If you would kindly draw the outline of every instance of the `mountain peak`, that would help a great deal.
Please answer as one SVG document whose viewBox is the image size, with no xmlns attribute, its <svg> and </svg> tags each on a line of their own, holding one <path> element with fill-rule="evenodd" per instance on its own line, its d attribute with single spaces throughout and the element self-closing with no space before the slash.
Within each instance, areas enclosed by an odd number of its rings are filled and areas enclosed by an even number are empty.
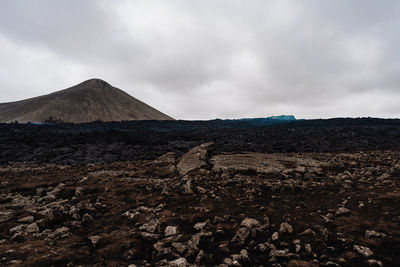
<svg viewBox="0 0 400 267">
<path fill-rule="evenodd" d="M 111 87 L 111 85 L 105 81 L 101 79 L 97 78 L 94 78 L 87 80 L 79 84 L 78 86 L 87 86 L 91 88 L 98 88 Z"/>
<path fill-rule="evenodd" d="M 166 115 L 119 89 L 114 87 L 105 81 L 96 78 L 87 80 L 69 88 L 46 95 L 20 101 L 0 104 L 0 122 L 11 122 L 15 121 L 22 122 L 43 122 L 51 119 L 57 121 L 80 123 L 95 121 L 99 120 L 104 121 L 153 120 L 174 120 Z"/>
</svg>

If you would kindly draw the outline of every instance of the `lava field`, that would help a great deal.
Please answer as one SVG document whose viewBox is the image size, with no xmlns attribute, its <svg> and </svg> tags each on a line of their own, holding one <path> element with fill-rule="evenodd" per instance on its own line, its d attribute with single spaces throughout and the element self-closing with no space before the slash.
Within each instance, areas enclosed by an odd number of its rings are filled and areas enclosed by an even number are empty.
<svg viewBox="0 0 400 267">
<path fill-rule="evenodd" d="M 206 122 L 141 122 L 44 125 L 0 124 L 0 265 L 9 266 L 293 266 L 400 266 L 400 120 L 358 119 L 300 121 L 270 125 L 251 125 L 241 122 L 210 121 Z"/>
</svg>

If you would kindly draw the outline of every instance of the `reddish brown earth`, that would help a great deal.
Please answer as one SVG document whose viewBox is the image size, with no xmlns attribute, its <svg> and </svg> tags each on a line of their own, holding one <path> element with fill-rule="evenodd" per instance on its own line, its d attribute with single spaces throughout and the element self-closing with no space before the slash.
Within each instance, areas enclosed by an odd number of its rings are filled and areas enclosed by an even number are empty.
<svg viewBox="0 0 400 267">
<path fill-rule="evenodd" d="M 44 163 L 11 163 L 0 166 L 0 265 L 9 266 L 239 266 L 400 266 L 400 154 L 398 150 L 385 150 L 362 152 L 243 154 L 211 153 L 212 143 L 192 150 L 182 158 L 176 159 L 174 153 L 167 154 L 157 160 L 122 162 L 76 166 Z"/>
</svg>

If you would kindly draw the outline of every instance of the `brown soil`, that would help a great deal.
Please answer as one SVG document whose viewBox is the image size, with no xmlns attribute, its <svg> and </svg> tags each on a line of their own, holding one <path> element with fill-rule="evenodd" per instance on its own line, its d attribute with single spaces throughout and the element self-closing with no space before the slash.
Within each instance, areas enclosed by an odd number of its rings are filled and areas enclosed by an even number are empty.
<svg viewBox="0 0 400 267">
<path fill-rule="evenodd" d="M 180 259 L 190 265 L 215 266 L 303 266 L 400 266 L 400 151 L 381 150 L 368 152 L 334 153 L 219 154 L 209 158 L 200 158 L 203 162 L 183 176 L 178 171 L 173 153 L 155 161 L 139 161 L 77 166 L 25 163 L 11 163 L 0 167 L 0 266 L 126 266 L 133 264 L 140 266 L 173 266 L 175 260 Z M 166 237 L 166 226 L 176 226 L 178 232 Z M 198 222 L 206 224 L 194 227 Z M 286 225 L 292 226 L 292 232 Z"/>
</svg>

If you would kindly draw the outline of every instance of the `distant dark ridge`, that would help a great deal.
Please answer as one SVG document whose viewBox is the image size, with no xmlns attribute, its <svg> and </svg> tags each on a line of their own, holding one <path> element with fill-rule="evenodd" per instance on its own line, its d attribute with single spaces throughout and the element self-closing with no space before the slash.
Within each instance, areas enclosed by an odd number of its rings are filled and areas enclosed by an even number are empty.
<svg viewBox="0 0 400 267">
<path fill-rule="evenodd" d="M 80 123 L 96 121 L 98 120 L 107 122 L 112 121 L 135 120 L 174 120 L 166 115 L 115 87 L 100 79 L 91 79 L 69 88 L 54 93 L 20 101 L 0 104 L 0 122 L 12 122 L 17 121 L 22 123 L 31 122 L 67 122 Z"/>
<path fill-rule="evenodd" d="M 278 152 L 344 152 L 387 149 L 400 150 L 400 119 L 384 119 L 362 118 L 353 119 L 339 118 L 340 119 L 295 121 L 283 124 L 262 126 L 249 125 L 245 122 L 228 122 L 220 120 L 206 121 L 138 121 L 102 123 L 98 122 L 79 124 L 32 125 L 26 124 L 0 124 L 0 163 L 29 161 L 68 164 L 104 163 L 119 161 L 128 161 L 144 159 L 153 159 L 167 152 L 174 151 L 179 156 L 195 146 L 205 142 L 214 141 L 216 145 L 215 153 L 232 152 L 238 153 L 247 152 L 273 153 Z"/>
</svg>

